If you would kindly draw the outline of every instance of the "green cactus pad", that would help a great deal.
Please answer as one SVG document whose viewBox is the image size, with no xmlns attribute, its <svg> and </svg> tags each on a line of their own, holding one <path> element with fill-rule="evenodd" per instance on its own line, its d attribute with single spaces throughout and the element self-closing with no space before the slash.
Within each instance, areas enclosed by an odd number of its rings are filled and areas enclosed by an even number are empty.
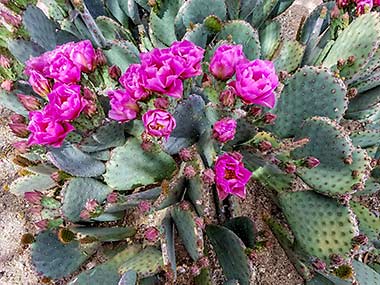
<svg viewBox="0 0 380 285">
<path fill-rule="evenodd" d="M 272 11 L 270 17 L 272 18 L 276 17 L 281 14 L 293 4 L 294 0 L 279 0 L 277 4 Z"/>
<path fill-rule="evenodd" d="M 56 46 L 56 37 L 55 33 L 56 27 L 55 23 L 48 19 L 46 15 L 38 8 L 34 6 L 29 6 L 26 10 L 23 15 L 23 22 L 33 41 L 35 42 L 47 50 L 53 50 Z"/>
<path fill-rule="evenodd" d="M 232 38 L 232 42 L 236 44 L 240 44 L 243 46 L 243 50 L 246 57 L 250 60 L 260 58 L 261 54 L 261 50 L 258 33 L 249 23 L 242 20 L 233 20 L 226 23 L 223 27 L 220 33 L 217 35 L 216 40 L 220 41 L 221 40 L 226 40 L 230 35 Z"/>
<path fill-rule="evenodd" d="M 306 121 L 300 130 L 296 138 L 309 138 L 310 142 L 303 147 L 297 149 L 292 152 L 292 156 L 297 159 L 312 156 L 319 159 L 320 165 L 311 169 L 304 167 L 297 170 L 298 175 L 309 185 L 317 191 L 325 194 L 334 196 L 336 195 L 355 192 L 352 188 L 355 184 L 362 182 L 370 169 L 370 160 L 365 151 L 359 149 L 355 149 L 348 136 L 344 135 L 344 130 L 326 118 L 313 118 Z M 353 162 L 350 164 L 345 164 L 344 160 L 351 156 Z M 352 174 L 355 170 L 355 175 Z"/>
<path fill-rule="evenodd" d="M 123 211 L 138 206 L 140 202 L 145 201 L 152 201 L 152 202 L 158 198 L 162 191 L 161 187 L 157 187 L 141 192 L 135 193 L 128 195 L 124 196 L 120 196 L 118 197 L 118 201 L 115 203 L 110 203 L 106 205 L 105 212 L 107 213 L 111 213 Z"/>
<path fill-rule="evenodd" d="M 261 46 L 261 52 L 262 58 L 267 59 L 271 59 L 276 51 L 280 44 L 280 40 L 281 34 L 280 36 L 281 28 L 280 23 L 277 21 L 272 21 L 270 22 L 259 30 L 259 35 Z"/>
<path fill-rule="evenodd" d="M 370 212 L 370 211 L 371 210 L 364 206 L 359 203 L 352 201 L 351 200 L 350 205 L 359 222 L 359 231 L 367 236 L 370 241 L 375 241 L 379 240 L 380 230 L 380 219 Z"/>
<path fill-rule="evenodd" d="M 184 176 L 183 178 L 183 172 L 180 171 L 172 180 L 169 185 L 167 190 L 162 192 L 160 196 L 156 201 L 154 205 L 157 210 L 161 210 L 165 208 L 169 207 L 181 201 L 186 190 L 186 180 Z"/>
<path fill-rule="evenodd" d="M 119 267 L 119 273 L 123 274 L 128 271 L 131 270 L 135 271 L 138 274 L 139 278 L 142 278 L 154 275 L 162 270 L 163 267 L 162 252 L 153 247 L 147 247 L 140 252 L 136 255 L 129 259 Z"/>
<path fill-rule="evenodd" d="M 134 138 L 130 138 L 123 147 L 121 146 L 114 149 L 111 154 L 111 158 L 106 165 L 106 173 L 104 174 L 104 178 L 108 185 L 116 190 L 129 190 L 139 186 L 143 186 L 159 182 L 167 178 L 170 178 L 176 169 L 176 164 L 172 157 L 162 151 L 146 152 L 141 147 L 141 142 Z"/>
<path fill-rule="evenodd" d="M 12 92 L 7 92 L 3 89 L 0 89 L 0 105 L 16 113 L 25 116 L 23 117 L 28 117 L 28 112 L 22 104 L 18 99 L 16 95 L 18 93 L 22 93 L 17 90 L 16 90 Z"/>
<path fill-rule="evenodd" d="M 355 132 L 351 133 L 350 137 L 354 146 L 359 146 L 363 148 L 372 147 L 370 146 L 377 145 L 380 141 L 380 130 L 366 130 L 368 131 L 363 131 Z"/>
<path fill-rule="evenodd" d="M 201 48 L 206 48 L 207 42 L 208 37 L 210 33 L 203 24 L 196 24 L 193 29 L 189 30 L 184 36 L 183 39 L 188 40 L 192 42 L 198 46 L 203 47 Z"/>
<path fill-rule="evenodd" d="M 360 285 L 380 285 L 380 274 L 365 264 L 356 260 L 353 260 L 353 266 L 355 273 L 355 277 L 357 281 L 358 281 Z"/>
<path fill-rule="evenodd" d="M 365 187 L 364 190 L 360 191 L 358 191 L 353 195 L 358 196 L 363 196 L 372 195 L 380 191 L 380 184 L 379 180 L 371 176 L 371 177 L 368 178 L 365 183 Z"/>
<path fill-rule="evenodd" d="M 196 176 L 188 180 L 188 185 L 186 193 L 186 198 L 191 202 L 199 216 L 203 216 L 204 214 L 204 204 L 207 198 L 205 197 L 207 192 L 207 191 L 204 187 L 200 175 L 196 175 Z M 202 167 L 203 171 L 204 167 Z"/>
<path fill-rule="evenodd" d="M 299 42 L 295 41 L 292 41 L 288 40 L 290 41 L 285 41 L 281 47 L 277 56 L 275 56 L 274 63 L 277 72 L 281 71 L 292 72 L 295 70 L 300 66 L 302 59 L 304 51 L 304 46 L 302 46 Z"/>
<path fill-rule="evenodd" d="M 36 236 L 36 240 L 32 247 L 32 261 L 37 271 L 46 276 L 54 279 L 58 279 L 66 276 L 76 271 L 89 256 L 90 253 L 86 253 L 81 250 L 78 241 L 73 241 L 67 244 L 64 244 L 59 241 L 55 233 L 48 231 L 44 231 Z"/>
<path fill-rule="evenodd" d="M 123 26 L 128 27 L 128 15 L 124 13 L 124 12 L 121 8 L 118 0 L 108 0 L 104 2 L 106 6 L 114 18 L 118 20 L 118 22 L 122 24 Z"/>
<path fill-rule="evenodd" d="M 187 210 L 183 210 L 178 206 L 173 208 L 172 213 L 172 217 L 176 226 L 179 235 L 183 243 L 191 258 L 196 261 L 203 256 L 203 251 L 204 247 L 203 240 L 203 234 L 201 229 L 196 225 L 195 220 L 196 216 L 191 209 Z"/>
<path fill-rule="evenodd" d="M 93 227 L 74 227 L 70 228 L 73 232 L 78 233 L 82 235 L 96 238 L 97 241 L 101 241 L 108 242 L 123 240 L 129 237 L 133 237 L 136 233 L 136 229 L 132 227 L 109 227 L 105 228 Z"/>
<path fill-rule="evenodd" d="M 128 247 L 121 252 L 117 254 L 108 261 L 102 264 L 101 264 L 90 270 L 85 271 L 80 274 L 69 283 L 71 285 L 103 285 L 107 284 L 112 285 L 117 285 L 119 281 L 120 277 L 118 272 L 118 268 L 126 261 L 132 258 L 138 254 L 141 250 L 141 245 L 136 244 Z"/>
<path fill-rule="evenodd" d="M 134 0 L 123 0 L 121 1 L 119 0 L 119 5 L 123 12 L 129 16 L 135 25 L 141 24 L 141 20 L 139 14 L 139 12 L 137 4 Z"/>
<path fill-rule="evenodd" d="M 363 69 L 359 78 L 352 83 L 354 85 L 358 83 L 362 82 L 362 81 L 372 77 L 372 75 L 373 75 L 379 72 L 378 68 L 380 65 L 380 45 L 368 63 Z"/>
<path fill-rule="evenodd" d="M 257 235 L 254 223 L 251 219 L 247 217 L 241 216 L 242 217 L 237 217 L 230 220 L 225 223 L 224 226 L 232 231 L 244 242 L 245 246 L 252 249 L 255 247 L 256 241 L 256 235 Z"/>
<path fill-rule="evenodd" d="M 323 259 L 327 262 L 330 255 L 334 253 L 346 256 L 350 253 L 351 247 L 351 241 L 357 231 L 356 224 L 348 208 L 339 204 L 336 200 L 329 198 L 311 191 L 297 192 L 280 194 L 279 199 L 280 204 L 295 237 L 296 243 L 300 248 L 310 255 Z"/>
<path fill-rule="evenodd" d="M 244 246 L 242 242 L 237 235 L 230 230 L 222 226 L 214 225 L 208 225 L 206 228 L 206 233 L 215 251 L 220 264 L 223 269 L 223 272 L 227 279 L 234 279 L 238 280 L 240 285 L 250 285 L 250 273 L 247 256 L 244 251 Z"/>
<path fill-rule="evenodd" d="M 379 87 L 372 89 L 363 93 L 358 94 L 357 96 L 350 101 L 347 111 L 348 114 L 357 112 L 361 111 L 365 111 L 371 108 L 376 108 L 377 106 L 380 102 L 380 87 Z"/>
<path fill-rule="evenodd" d="M 225 3 L 227 10 L 228 15 L 230 19 L 234 20 L 239 18 L 239 16 L 241 0 L 228 0 L 230 1 L 225 1 Z"/>
<path fill-rule="evenodd" d="M 379 86 L 380 78 L 380 70 L 373 72 L 369 77 L 361 80 L 352 85 L 349 86 L 351 87 L 356 87 L 359 93 L 363 93 L 376 87 Z"/>
<path fill-rule="evenodd" d="M 192 24 L 202 23 L 205 18 L 210 15 L 215 15 L 222 20 L 226 20 L 226 6 L 224 0 L 210 0 L 206 1 L 200 0 L 189 0 L 184 3 L 179 12 L 181 14 L 183 23 L 185 27 L 189 27 L 191 23 Z"/>
<path fill-rule="evenodd" d="M 175 228 L 174 223 L 169 211 L 167 211 L 166 215 L 162 222 L 162 231 L 160 239 L 161 243 L 161 247 L 164 266 L 171 269 L 173 274 L 174 280 L 176 280 L 177 274 L 176 258 L 175 243 Z"/>
<path fill-rule="evenodd" d="M 268 17 L 277 4 L 279 0 L 271 0 L 269 1 L 253 1 L 257 3 L 256 4 L 252 12 L 251 17 L 251 25 L 257 28 L 260 27 L 263 23 Z"/>
<path fill-rule="evenodd" d="M 36 175 L 29 175 L 20 177 L 13 181 L 10 186 L 10 192 L 14 194 L 19 196 L 23 196 L 25 192 L 29 192 L 38 191 L 43 192 L 52 188 L 56 186 L 56 182 L 49 176 L 51 175 L 38 174 L 34 174 Z"/>
<path fill-rule="evenodd" d="M 63 215 L 73 222 L 77 222 L 81 220 L 80 215 L 81 211 L 84 210 L 86 202 L 91 199 L 95 199 L 99 204 L 103 202 L 106 198 L 108 194 L 112 192 L 112 189 L 106 185 L 94 179 L 90 178 L 74 178 L 68 182 L 64 188 L 63 204 L 62 209 Z"/>
<path fill-rule="evenodd" d="M 340 34 L 323 63 L 323 65 L 330 68 L 335 67 L 339 59 L 343 59 L 347 60 L 350 56 L 354 56 L 355 60 L 353 64 L 349 66 L 347 65 L 340 71 L 340 75 L 346 78 L 347 83 L 351 83 L 356 77 L 360 77 L 363 68 L 371 59 L 380 43 L 380 18 L 378 13 L 368 13 L 357 18 L 342 32 Z M 348 44 L 350 48 L 346 48 Z"/>
<path fill-rule="evenodd" d="M 137 281 L 137 273 L 135 271 L 131 270 L 130 270 L 123 274 L 118 283 L 118 285 L 135 285 Z"/>
<path fill-rule="evenodd" d="M 76 147 L 69 143 L 65 142 L 60 148 L 50 148 L 50 151 L 48 153 L 48 157 L 53 164 L 58 168 L 72 175 L 83 177 L 93 177 L 98 176 L 104 173 L 105 169 L 105 164 L 93 158 L 89 155 L 82 152 Z"/>
<path fill-rule="evenodd" d="M 24 63 L 31 57 L 36 57 L 40 55 L 46 51 L 44 48 L 37 44 L 33 42 L 25 40 L 20 39 L 16 39 L 14 40 L 10 40 L 8 43 L 8 48 L 9 50 L 16 59 L 23 63 Z"/>
<path fill-rule="evenodd" d="M 104 53 L 110 65 L 117 65 L 121 70 L 123 73 L 127 69 L 129 65 L 135 63 L 139 63 L 139 58 L 138 56 L 139 52 L 135 46 L 131 43 L 127 41 L 113 41 L 109 50 L 104 50 Z"/>
<path fill-rule="evenodd" d="M 274 111 L 277 116 L 276 123 L 273 129 L 278 136 L 283 137 L 289 137 L 293 136 L 298 132 L 301 125 L 305 119 L 315 116 L 321 116 L 328 117 L 337 121 L 341 120 L 347 107 L 346 88 L 341 80 L 333 76 L 330 71 L 316 67 L 304 67 L 299 70 L 289 79 L 285 83 L 285 85 Z"/>
<path fill-rule="evenodd" d="M 104 16 L 101 16 L 96 19 L 96 23 L 102 33 L 106 39 L 110 41 L 115 40 L 119 40 L 123 39 L 127 40 L 131 40 L 132 38 L 129 31 L 112 19 Z"/>
<path fill-rule="evenodd" d="M 119 146 L 125 144 L 124 125 L 117 122 L 111 122 L 98 128 L 92 135 L 87 137 L 80 143 L 79 147 L 82 151 L 87 152 L 96 152 Z"/>
</svg>

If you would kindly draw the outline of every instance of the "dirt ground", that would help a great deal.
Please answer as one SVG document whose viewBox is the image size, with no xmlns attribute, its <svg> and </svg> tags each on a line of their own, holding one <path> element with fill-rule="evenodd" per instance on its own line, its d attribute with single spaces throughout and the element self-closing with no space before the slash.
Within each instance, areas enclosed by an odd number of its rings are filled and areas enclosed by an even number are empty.
<svg viewBox="0 0 380 285">
<path fill-rule="evenodd" d="M 22 249 L 20 245 L 20 239 L 23 233 L 32 230 L 27 218 L 26 207 L 22 200 L 7 192 L 6 187 L 14 178 L 17 174 L 18 169 L 11 162 L 13 154 L 11 144 L 15 139 L 6 126 L 10 113 L 0 107 L 0 234 L 0 285 L 39 285 L 38 277 L 34 271 L 30 262 L 30 255 L 29 250 Z M 303 284 L 302 278 L 296 273 L 294 268 L 287 258 L 283 250 L 274 237 L 270 234 L 269 239 L 272 246 L 258 254 L 256 262 L 252 284 L 269 285 L 294 285 Z M 249 215 L 257 224 L 259 230 L 268 230 L 261 218 L 263 213 L 270 210 L 273 206 L 265 194 L 265 189 L 254 185 L 250 190 L 246 202 L 242 208 L 243 214 Z M 295 32 L 303 15 L 308 15 L 306 14 L 322 1 L 315 0 L 311 1 L 301 0 L 297 0 L 290 10 L 285 14 L 280 17 L 280 21 L 285 27 L 283 31 L 284 37 L 291 38 L 295 36 Z"/>
</svg>

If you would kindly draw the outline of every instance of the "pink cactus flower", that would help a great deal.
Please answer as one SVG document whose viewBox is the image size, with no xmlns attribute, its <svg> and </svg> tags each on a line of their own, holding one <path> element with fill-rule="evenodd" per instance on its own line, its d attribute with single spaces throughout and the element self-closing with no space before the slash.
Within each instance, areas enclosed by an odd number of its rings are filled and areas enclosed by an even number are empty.
<svg viewBox="0 0 380 285">
<path fill-rule="evenodd" d="M 26 109 L 29 111 L 33 111 L 38 110 L 41 108 L 41 102 L 35 97 L 22 94 L 18 94 L 15 96 L 17 96 L 19 100 L 25 108 Z"/>
<path fill-rule="evenodd" d="M 256 104 L 271 108 L 275 106 L 276 98 L 274 92 L 279 83 L 278 77 L 277 77 L 273 63 L 270 61 L 257 59 L 246 63 L 238 64 L 236 68 L 236 81 L 233 83 L 236 90 L 237 94 L 245 104 Z"/>
<path fill-rule="evenodd" d="M 237 64 L 246 61 L 243 51 L 242 45 L 235 45 L 223 44 L 217 48 L 213 56 L 210 61 L 209 71 L 214 75 L 215 79 L 216 78 L 224 81 L 230 79 L 235 73 Z"/>
<path fill-rule="evenodd" d="M 250 179 L 252 174 L 249 170 L 245 168 L 242 159 L 242 155 L 238 153 L 226 153 L 218 157 L 214 167 L 216 176 L 215 175 L 215 180 L 218 193 L 220 200 L 224 200 L 229 194 L 237 196 L 244 199 L 246 195 L 246 185 Z"/>
<path fill-rule="evenodd" d="M 136 118 L 139 111 L 139 107 L 135 99 L 131 97 L 131 94 L 124 90 L 113 90 L 108 92 L 108 96 L 110 97 L 111 110 L 109 112 L 108 116 L 112 119 L 117 121 L 126 122 L 132 120 Z"/>
<path fill-rule="evenodd" d="M 222 143 L 224 143 L 228 141 L 233 140 L 236 132 L 237 123 L 234 119 L 230 118 L 223 118 L 215 123 L 213 127 L 213 137 Z"/>
<path fill-rule="evenodd" d="M 356 0 L 356 11 L 358 15 L 361 15 L 367 13 L 372 9 L 373 5 L 373 1 L 371 0 Z"/>
<path fill-rule="evenodd" d="M 230 86 L 229 86 L 219 94 L 219 101 L 221 102 L 223 106 L 229 107 L 233 107 L 235 104 L 235 102 L 236 92 L 234 88 Z"/>
<path fill-rule="evenodd" d="M 373 0 L 373 6 L 380 6 L 380 0 Z"/>
<path fill-rule="evenodd" d="M 40 145 L 49 145 L 55 147 L 60 147 L 68 133 L 74 130 L 73 126 L 67 122 L 63 122 L 58 120 L 54 118 L 48 114 L 44 111 L 35 111 L 29 113 L 30 122 L 29 123 L 28 130 L 31 131 L 31 134 L 28 141 L 29 145 L 37 144 Z"/>
<path fill-rule="evenodd" d="M 68 85 L 60 83 L 56 83 L 54 86 L 53 91 L 48 95 L 49 103 L 44 109 L 58 119 L 62 121 L 70 121 L 76 119 L 84 108 L 86 104 L 85 100 L 82 98 L 80 93 L 81 89 L 80 85 Z"/>
<path fill-rule="evenodd" d="M 149 227 L 145 230 L 144 234 L 144 238 L 148 241 L 153 243 L 156 242 L 160 234 L 158 229 L 154 227 Z"/>
<path fill-rule="evenodd" d="M 89 40 L 85 40 L 74 44 L 70 50 L 69 59 L 83 72 L 90 72 L 95 68 L 96 64 L 95 60 L 96 58 L 95 50 L 94 49 L 91 42 Z"/>
<path fill-rule="evenodd" d="M 56 53 L 50 59 L 50 64 L 48 74 L 47 76 L 54 79 L 59 82 L 65 83 L 67 84 L 80 82 L 81 74 L 80 68 L 77 67 L 67 56 L 62 53 Z"/>
<path fill-rule="evenodd" d="M 191 42 L 186 40 L 179 42 L 174 42 L 170 48 L 171 54 L 175 56 L 174 61 L 184 69 L 178 75 L 183 79 L 185 79 L 197 76 L 202 74 L 202 69 L 201 64 L 205 50 Z"/>
<path fill-rule="evenodd" d="M 120 77 L 119 81 L 122 86 L 130 93 L 132 98 L 136 100 L 140 100 L 144 99 L 149 96 L 149 90 L 148 90 L 144 87 L 144 83 L 143 80 L 145 79 L 144 68 L 140 65 L 142 64 L 131 64 L 127 69 L 124 74 Z"/>
<path fill-rule="evenodd" d="M 154 110 L 150 110 L 145 113 L 142 117 L 142 121 L 143 121 L 146 132 L 151 136 L 168 138 L 173 130 L 176 126 L 176 122 L 173 116 L 168 112 L 163 110 L 155 109 Z"/>
</svg>

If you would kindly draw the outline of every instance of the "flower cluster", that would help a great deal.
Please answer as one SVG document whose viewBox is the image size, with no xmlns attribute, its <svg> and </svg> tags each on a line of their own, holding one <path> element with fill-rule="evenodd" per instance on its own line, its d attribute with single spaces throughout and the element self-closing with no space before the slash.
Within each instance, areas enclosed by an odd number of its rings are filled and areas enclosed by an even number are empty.
<svg viewBox="0 0 380 285">
<path fill-rule="evenodd" d="M 170 105 L 164 95 L 178 99 L 182 97 L 183 91 L 183 80 L 200 75 L 202 72 L 201 63 L 203 58 L 204 50 L 188 41 L 174 42 L 169 48 L 160 49 L 156 48 L 149 52 L 143 53 L 140 56 L 141 64 L 131 64 L 119 80 L 124 89 L 120 90 L 114 90 L 107 92 L 110 99 L 111 109 L 109 113 L 109 117 L 117 121 L 126 122 L 136 118 L 140 109 L 138 103 L 149 98 L 155 93 L 158 97 L 154 103 L 155 109 L 149 110 L 141 117 L 147 133 L 152 136 L 157 137 L 163 137 L 167 138 L 175 127 L 176 123 L 172 115 L 165 110 Z"/>
<path fill-rule="evenodd" d="M 354 3 L 356 7 L 356 11 L 357 15 L 361 15 L 369 12 L 373 7 L 380 6 L 380 0 L 355 0 L 351 1 L 347 0 L 340 0 L 336 1 L 338 8 L 342 9 L 348 7 L 350 3 Z"/>
<path fill-rule="evenodd" d="M 59 147 L 69 132 L 75 128 L 69 123 L 76 119 L 86 107 L 88 101 L 81 94 L 81 86 L 78 84 L 81 78 L 81 72 L 92 72 L 96 66 L 96 53 L 90 41 L 86 40 L 76 43 L 68 43 L 58 47 L 52 51 L 47 52 L 38 57 L 32 58 L 27 62 L 25 72 L 29 77 L 29 82 L 35 92 L 48 101 L 42 110 L 36 110 L 29 113 L 29 124 L 28 129 L 31 133 L 28 143 L 30 144 L 49 145 L 55 147 Z"/>
</svg>

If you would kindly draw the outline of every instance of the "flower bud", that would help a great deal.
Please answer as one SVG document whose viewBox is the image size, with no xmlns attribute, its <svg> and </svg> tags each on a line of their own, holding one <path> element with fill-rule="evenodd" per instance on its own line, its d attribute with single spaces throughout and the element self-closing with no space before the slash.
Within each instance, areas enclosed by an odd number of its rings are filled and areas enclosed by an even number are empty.
<svg viewBox="0 0 380 285">
<path fill-rule="evenodd" d="M 317 167 L 320 163 L 320 162 L 317 158 L 313 157 L 308 157 L 305 162 L 306 162 L 306 166 L 309 168 L 313 168 Z"/>
<path fill-rule="evenodd" d="M 227 87 L 227 89 L 223 90 L 220 94 L 219 99 L 223 106 L 229 107 L 233 107 L 235 104 L 235 99 L 236 93 L 234 88 L 232 87 Z"/>
<path fill-rule="evenodd" d="M 348 6 L 350 0 L 337 0 L 336 2 L 338 7 L 341 9 L 347 6 Z"/>
<path fill-rule="evenodd" d="M 200 273 L 200 268 L 196 265 L 194 265 L 190 267 L 190 274 L 193 276 L 198 276 Z"/>
<path fill-rule="evenodd" d="M 263 152 L 264 152 L 268 151 L 272 149 L 272 144 L 268 141 L 261 141 L 258 146 L 259 150 Z"/>
<path fill-rule="evenodd" d="M 38 229 L 42 231 L 42 230 L 46 230 L 48 227 L 49 222 L 48 219 L 43 219 L 45 220 L 41 220 L 35 223 L 35 224 Z"/>
<path fill-rule="evenodd" d="M 204 170 L 202 176 L 202 181 L 205 185 L 209 186 L 215 183 L 215 174 L 213 170 L 214 169 L 209 168 L 209 169 Z"/>
<path fill-rule="evenodd" d="M 185 177 L 189 179 L 193 178 L 196 174 L 196 171 L 193 166 L 189 165 L 185 167 L 184 172 Z"/>
<path fill-rule="evenodd" d="M 157 228 L 153 227 L 150 227 L 146 229 L 144 233 L 144 238 L 148 241 L 153 243 L 156 242 L 159 236 L 159 230 Z"/>
<path fill-rule="evenodd" d="M 316 270 L 323 271 L 326 269 L 326 263 L 320 259 L 316 258 L 318 259 L 315 259 L 312 263 L 312 265 Z"/>
<path fill-rule="evenodd" d="M 140 212 L 144 214 L 150 211 L 151 206 L 150 202 L 146 201 L 142 201 L 138 204 L 138 208 Z"/>
<path fill-rule="evenodd" d="M 154 102 L 154 107 L 158 109 L 164 109 L 162 110 L 168 109 L 169 105 L 169 103 L 168 99 L 163 97 L 161 97 L 157 98 Z"/>
<path fill-rule="evenodd" d="M 20 153 L 25 153 L 29 151 L 29 146 L 27 141 L 19 141 L 12 144 L 12 146 Z"/>
<path fill-rule="evenodd" d="M 100 49 L 96 49 L 95 52 L 95 65 L 98 66 L 104 65 L 107 64 L 107 60 L 102 50 Z"/>
<path fill-rule="evenodd" d="M 29 203 L 39 205 L 41 202 L 43 196 L 41 192 L 35 191 L 31 191 L 33 192 L 25 192 L 24 195 L 25 201 L 26 199 Z"/>
<path fill-rule="evenodd" d="M 118 80 L 120 78 L 121 74 L 121 70 L 118 66 L 114 65 L 112 65 L 112 66 L 108 68 L 108 72 L 110 77 L 115 80 Z"/>
<path fill-rule="evenodd" d="M 184 148 L 180 150 L 179 155 L 182 161 L 189 161 L 193 159 L 192 151 L 188 148 Z"/>
<path fill-rule="evenodd" d="M 285 172 L 289 174 L 294 174 L 296 171 L 296 165 L 292 163 L 287 163 L 285 167 Z"/>
<path fill-rule="evenodd" d="M 25 123 L 9 123 L 8 125 L 13 133 L 18 137 L 22 138 L 26 138 L 28 137 L 30 132 L 28 131 L 27 126 Z"/>
<path fill-rule="evenodd" d="M 91 199 L 87 200 L 87 201 L 85 205 L 85 210 L 86 210 L 91 213 L 91 212 L 95 212 L 98 206 L 99 206 L 98 202 L 94 199 Z"/>
<path fill-rule="evenodd" d="M 368 242 L 369 241 L 367 236 L 363 234 L 360 234 L 356 236 L 353 239 L 353 243 L 359 245 L 366 245 Z"/>
<path fill-rule="evenodd" d="M 10 59 L 3 55 L 0 55 L 0 66 L 6 69 L 9 68 L 10 68 Z"/>
<path fill-rule="evenodd" d="M 13 87 L 13 81 L 6 79 L 8 80 L 4 80 L 1 84 L 0 87 L 5 90 L 9 92 L 12 91 Z"/>
<path fill-rule="evenodd" d="M 278 116 L 272 113 L 266 113 L 264 116 L 263 120 L 265 124 L 272 125 L 274 124 L 277 117 Z"/>
<path fill-rule="evenodd" d="M 340 14 L 340 11 L 337 5 L 335 5 L 332 10 L 331 13 L 331 17 L 332 19 L 336 19 L 339 18 Z"/>
<path fill-rule="evenodd" d="M 255 106 L 253 106 L 250 111 L 251 111 L 251 113 L 254 117 L 258 117 L 261 116 L 262 112 L 262 111 L 261 107 Z"/>
<path fill-rule="evenodd" d="M 41 108 L 41 102 L 35 97 L 22 94 L 17 94 L 17 96 L 19 100 L 25 108 L 26 109 L 29 111 L 33 111 L 38 110 Z"/>
<path fill-rule="evenodd" d="M 107 202 L 110 203 L 117 203 L 118 199 L 118 194 L 117 192 L 113 192 L 107 195 Z"/>
<path fill-rule="evenodd" d="M 337 254 L 331 254 L 330 257 L 331 262 L 336 266 L 341 266 L 345 261 L 343 257 Z"/>
</svg>

